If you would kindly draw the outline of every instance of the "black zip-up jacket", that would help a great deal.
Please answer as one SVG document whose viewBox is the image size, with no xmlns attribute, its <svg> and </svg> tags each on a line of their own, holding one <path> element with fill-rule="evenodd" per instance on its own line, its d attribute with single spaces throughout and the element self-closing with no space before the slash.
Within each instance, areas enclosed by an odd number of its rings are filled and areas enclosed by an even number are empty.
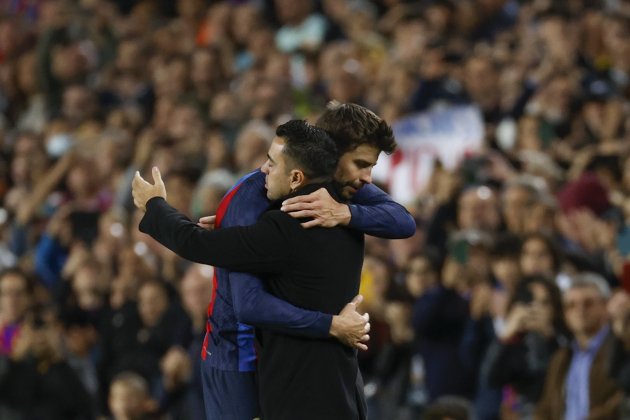
<svg viewBox="0 0 630 420">
<path fill-rule="evenodd" d="M 147 204 L 147 211 L 140 223 L 140 229 L 182 257 L 192 261 L 238 271 L 246 271 L 264 276 L 271 292 L 280 298 L 303 308 L 336 315 L 358 293 L 363 257 L 363 234 L 344 227 L 303 229 L 300 224 L 303 220 L 295 219 L 279 210 L 280 200 L 272 205 L 254 226 L 226 228 L 211 231 L 205 230 L 177 211 L 161 198 L 152 198 Z M 357 386 L 358 368 L 356 351 L 333 339 L 314 339 L 280 334 L 262 330 L 262 349 L 259 355 L 260 395 L 262 418 L 266 420 L 323 419 L 358 419 L 363 417 L 365 404 L 363 390 Z M 293 195 L 305 195 L 325 186 L 334 198 L 336 193 L 330 185 L 314 184 L 305 187 Z"/>
</svg>

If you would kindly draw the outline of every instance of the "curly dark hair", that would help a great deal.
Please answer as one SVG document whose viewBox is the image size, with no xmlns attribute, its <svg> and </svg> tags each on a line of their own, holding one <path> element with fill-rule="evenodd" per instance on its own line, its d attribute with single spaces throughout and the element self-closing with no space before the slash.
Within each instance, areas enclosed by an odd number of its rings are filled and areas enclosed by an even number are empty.
<svg viewBox="0 0 630 420">
<path fill-rule="evenodd" d="M 340 155 L 352 150 L 363 144 L 369 144 L 390 155 L 397 147 L 391 126 L 387 122 L 365 107 L 352 103 L 341 103 L 337 101 L 330 101 L 326 109 L 316 122 L 316 126 L 324 129 L 333 139 L 337 145 Z"/>
</svg>

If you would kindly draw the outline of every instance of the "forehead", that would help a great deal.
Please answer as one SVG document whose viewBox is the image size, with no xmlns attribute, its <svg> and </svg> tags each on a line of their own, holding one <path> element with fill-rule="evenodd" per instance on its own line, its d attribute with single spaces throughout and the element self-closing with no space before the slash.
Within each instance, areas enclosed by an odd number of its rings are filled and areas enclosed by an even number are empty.
<svg viewBox="0 0 630 420">
<path fill-rule="evenodd" d="M 125 395 L 128 393 L 140 393 L 141 391 L 131 383 L 124 381 L 114 381 L 111 386 L 111 393 L 114 394 L 114 392 L 118 396 Z"/>
<path fill-rule="evenodd" d="M 536 295 L 540 296 L 542 295 L 546 296 L 550 295 L 546 287 L 539 283 L 534 282 L 529 285 L 529 289 Z"/>
<path fill-rule="evenodd" d="M 601 296 L 599 291 L 597 287 L 593 285 L 594 286 L 590 286 L 584 285 L 586 286 L 575 287 L 568 289 L 564 294 L 564 300 L 586 298 L 592 298 L 590 297 L 600 298 Z"/>
<path fill-rule="evenodd" d="M 542 239 L 537 237 L 533 237 L 528 239 L 523 243 L 523 249 L 532 250 L 541 250 L 539 249 L 547 250 L 548 247 L 546 242 Z"/>
<path fill-rule="evenodd" d="M 370 162 L 373 164 L 375 164 L 377 160 L 380 153 L 380 149 L 374 145 L 368 144 L 361 144 L 356 148 L 345 153 L 344 152 L 343 158 L 355 161 L 360 160 Z"/>
<path fill-rule="evenodd" d="M 420 257 L 416 257 L 411 260 L 409 264 L 409 268 L 413 270 L 419 270 L 430 269 L 431 267 L 429 262 L 427 258 L 422 256 Z"/>
<path fill-rule="evenodd" d="M 10 273 L 6 273 L 0 280 L 0 289 L 12 289 L 19 288 L 26 289 L 26 280 L 22 277 L 16 274 Z"/>
<path fill-rule="evenodd" d="M 275 161 L 276 161 L 282 157 L 282 150 L 286 143 L 285 139 L 276 136 L 273 140 L 268 151 L 268 155 Z"/>
<path fill-rule="evenodd" d="M 504 197 L 507 199 L 516 199 L 529 198 L 530 194 L 534 194 L 529 190 L 525 186 L 515 185 L 507 188 L 504 192 Z"/>
<path fill-rule="evenodd" d="M 477 203 L 488 202 L 493 202 L 496 200 L 496 196 L 493 190 L 489 188 L 484 186 L 479 186 L 481 187 L 472 188 L 465 191 L 461 194 L 459 201 L 459 205 L 462 206 L 472 205 Z"/>
<path fill-rule="evenodd" d="M 139 292 L 139 296 L 147 298 L 150 297 L 153 299 L 157 297 L 166 297 L 166 291 L 161 287 L 157 284 L 153 283 L 147 283 L 142 286 Z"/>
</svg>

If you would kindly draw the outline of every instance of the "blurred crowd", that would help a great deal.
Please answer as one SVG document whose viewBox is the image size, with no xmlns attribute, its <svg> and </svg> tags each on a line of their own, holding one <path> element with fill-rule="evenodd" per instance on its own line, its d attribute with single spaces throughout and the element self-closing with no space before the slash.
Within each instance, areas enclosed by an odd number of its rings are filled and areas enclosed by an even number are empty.
<svg viewBox="0 0 630 420">
<path fill-rule="evenodd" d="M 484 116 L 484 150 L 463 160 L 454 171 L 437 163 L 425 189 L 405 204 L 417 220 L 417 233 L 411 239 L 391 241 L 368 237 L 362 278 L 363 310 L 370 313 L 372 328 L 369 350 L 359 355 L 372 419 L 563 419 L 630 419 L 630 38 L 630 2 L 626 0 L 175 0 L 5 0 L 0 3 L 0 347 L 0 419 L 202 418 L 199 354 L 211 289 L 212 267 L 188 263 L 137 231 L 139 218 L 130 196 L 131 177 L 158 165 L 164 177 L 170 203 L 193 219 L 214 214 L 220 199 L 237 178 L 263 164 L 276 126 L 291 118 L 314 119 L 330 99 L 364 105 L 393 124 L 408 115 L 458 104 L 476 105 Z"/>
</svg>

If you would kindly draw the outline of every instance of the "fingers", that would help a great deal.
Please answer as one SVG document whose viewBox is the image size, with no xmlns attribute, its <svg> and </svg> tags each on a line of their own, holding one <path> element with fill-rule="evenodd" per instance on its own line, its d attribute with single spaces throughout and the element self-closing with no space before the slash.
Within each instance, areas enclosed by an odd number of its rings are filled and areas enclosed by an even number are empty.
<svg viewBox="0 0 630 420">
<path fill-rule="evenodd" d="M 152 174 L 154 182 L 154 185 L 158 186 L 159 185 L 163 186 L 164 184 L 163 179 L 162 181 L 161 175 L 159 170 L 155 165 L 152 169 Z"/>
<path fill-rule="evenodd" d="M 214 224 L 216 219 L 216 215 L 213 215 L 209 216 L 202 217 L 199 219 L 199 223 L 206 224 Z"/>
<path fill-rule="evenodd" d="M 349 302 L 357 306 L 364 300 L 363 296 L 359 294 L 360 295 L 355 296 L 351 302 Z"/>
<path fill-rule="evenodd" d="M 306 229 L 322 225 L 322 221 L 321 221 L 318 219 L 313 219 L 313 220 L 306 222 L 305 222 L 300 225 Z"/>
<path fill-rule="evenodd" d="M 353 347 L 354 347 L 360 350 L 364 351 L 368 350 L 368 346 L 365 343 L 369 341 L 370 337 L 367 333 L 361 337 L 359 341 L 353 343 Z"/>
<path fill-rule="evenodd" d="M 285 207 L 298 207 L 314 201 L 318 198 L 312 194 L 314 194 L 315 193 L 311 193 L 311 194 L 300 196 L 293 197 L 286 200 L 282 203 L 282 210 Z"/>
<path fill-rule="evenodd" d="M 209 230 L 213 229 L 216 221 L 216 215 L 213 215 L 209 216 L 201 217 L 198 222 L 197 225 L 205 229 Z"/>
<path fill-rule="evenodd" d="M 364 329 L 366 333 L 369 333 L 371 329 L 371 325 L 368 321 L 365 325 Z"/>
<path fill-rule="evenodd" d="M 146 182 L 142 177 L 139 172 L 140 171 L 136 171 L 136 172 L 133 179 L 132 184 L 133 187 L 137 187 L 141 185 Z"/>
<path fill-rule="evenodd" d="M 313 202 L 317 200 L 323 196 L 321 195 L 329 195 L 325 188 L 321 188 L 307 195 L 293 197 L 284 201 L 281 206 L 292 205 L 299 203 L 308 203 Z"/>
<path fill-rule="evenodd" d="M 287 212 L 294 212 L 302 210 L 310 210 L 318 206 L 314 205 L 315 201 L 303 202 L 289 203 L 289 201 L 294 199 L 291 199 L 284 202 L 290 204 L 284 204 L 281 206 L 281 210 Z"/>
<path fill-rule="evenodd" d="M 367 322 L 369 322 L 369 313 L 366 312 L 365 314 L 361 315 L 366 321 Z"/>
<path fill-rule="evenodd" d="M 296 211 L 288 212 L 289 215 L 295 218 L 301 218 L 312 217 L 315 215 L 314 212 L 313 212 L 309 210 L 302 210 L 300 211 Z"/>
</svg>

